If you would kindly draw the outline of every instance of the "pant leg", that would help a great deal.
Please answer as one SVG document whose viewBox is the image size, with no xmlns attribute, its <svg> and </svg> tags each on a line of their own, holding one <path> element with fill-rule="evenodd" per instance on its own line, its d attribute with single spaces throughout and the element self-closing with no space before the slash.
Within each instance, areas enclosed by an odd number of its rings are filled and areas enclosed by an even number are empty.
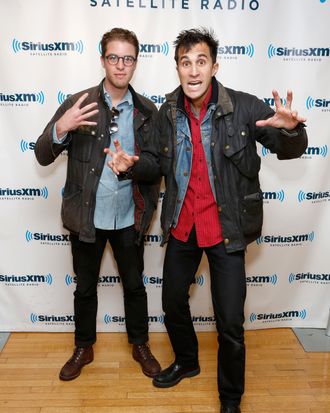
<svg viewBox="0 0 330 413">
<path fill-rule="evenodd" d="M 110 231 L 109 239 L 118 268 L 119 273 L 122 282 L 124 294 L 124 298 L 125 320 L 129 343 L 136 344 L 143 344 L 148 341 L 148 315 L 147 296 L 143 280 L 143 275 L 144 263 L 143 258 L 144 246 L 142 242 L 140 246 L 136 244 L 136 232 L 133 226 L 122 229 Z"/>
<path fill-rule="evenodd" d="M 165 315 L 165 324 L 175 355 L 177 362 L 184 364 L 195 364 L 198 360 L 198 342 L 191 317 L 189 301 L 189 289 L 198 268 L 202 256 L 203 250 L 197 246 L 195 231 L 193 229 L 187 242 L 182 242 L 170 236 L 166 251 L 164 263 L 163 276 L 162 302 Z"/>
<path fill-rule="evenodd" d="M 75 334 L 75 344 L 80 347 L 86 347 L 95 343 L 96 339 L 96 322 L 98 302 L 97 297 L 97 287 L 102 257 L 106 243 L 106 238 L 97 230 L 95 243 L 88 243 L 80 241 L 78 236 L 71 234 L 70 237 L 73 260 L 73 267 L 77 280 L 76 289 L 74 293 Z"/>
<path fill-rule="evenodd" d="M 239 403 L 244 390 L 245 362 L 244 327 L 244 306 L 246 294 L 245 262 L 245 254 L 243 250 L 235 253 L 227 254 L 223 242 L 216 246 L 205 249 L 208 258 L 210 269 L 212 298 L 218 334 L 218 387 L 221 403 L 234 404 Z"/>
</svg>

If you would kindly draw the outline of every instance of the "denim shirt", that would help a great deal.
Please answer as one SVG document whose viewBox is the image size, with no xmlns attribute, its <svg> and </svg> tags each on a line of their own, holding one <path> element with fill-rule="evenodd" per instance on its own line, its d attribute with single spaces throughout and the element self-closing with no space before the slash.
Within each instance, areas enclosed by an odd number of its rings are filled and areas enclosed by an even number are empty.
<svg viewBox="0 0 330 413">
<path fill-rule="evenodd" d="M 176 113 L 177 137 L 176 144 L 177 160 L 175 176 L 178 187 L 178 200 L 175 211 L 173 223 L 173 226 L 176 227 L 186 193 L 190 178 L 192 161 L 192 153 L 193 149 L 188 116 L 178 109 Z M 201 136 L 207 164 L 209 180 L 214 198 L 216 198 L 211 159 L 211 143 L 212 121 L 212 116 L 216 106 L 213 102 L 209 106 L 201 124 Z"/>
<path fill-rule="evenodd" d="M 107 155 L 99 183 L 96 195 L 96 204 L 94 216 L 94 224 L 96 228 L 110 230 L 120 229 L 125 228 L 134 224 L 134 207 L 132 181 L 128 180 L 119 181 L 117 177 L 107 164 L 111 157 Z M 114 139 L 118 140 L 123 150 L 130 155 L 134 155 L 133 109 L 134 111 L 132 96 L 129 90 L 122 100 L 116 107 L 120 112 L 119 117 L 115 121 L 118 125 L 118 131 L 111 134 L 111 140 L 110 149 L 115 152 Z M 112 105 L 111 98 L 108 93 L 104 90 L 106 102 L 111 110 Z"/>
</svg>

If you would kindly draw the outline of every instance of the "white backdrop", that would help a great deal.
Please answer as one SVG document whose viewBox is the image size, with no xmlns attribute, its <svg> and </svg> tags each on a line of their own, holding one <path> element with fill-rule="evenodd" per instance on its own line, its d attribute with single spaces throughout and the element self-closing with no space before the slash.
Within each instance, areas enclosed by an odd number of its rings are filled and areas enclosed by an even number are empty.
<svg viewBox="0 0 330 413">
<path fill-rule="evenodd" d="M 248 294 L 246 308 L 246 329 L 252 329 L 288 326 L 326 328 L 330 304 L 329 212 L 330 190 L 329 142 L 330 132 L 330 37 L 329 33 L 330 1 L 323 0 L 19 0 L 0 0 L 1 25 L 0 30 L 0 117 L 1 163 L 0 199 L 1 217 L 0 243 L 1 250 L 0 273 L 0 331 L 73 331 L 73 293 L 75 284 L 67 231 L 63 229 L 60 219 L 61 194 L 66 170 L 66 154 L 61 155 L 52 166 L 42 167 L 36 163 L 33 151 L 36 140 L 59 105 L 68 95 L 99 83 L 103 76 L 99 58 L 99 43 L 103 33 L 114 27 L 124 27 L 136 32 L 141 44 L 139 63 L 132 85 L 159 105 L 164 101 L 164 94 L 175 88 L 178 83 L 173 56 L 173 42 L 180 30 L 201 26 L 213 27 L 220 41 L 218 79 L 226 86 L 253 93 L 273 106 L 271 90 L 276 88 L 284 100 L 288 87 L 294 91 L 294 108 L 308 118 L 309 147 L 301 158 L 290 161 L 279 161 L 263 147 L 258 148 L 262 161 L 261 181 L 264 194 L 265 220 L 262 237 L 249 246 L 246 259 Z M 164 331 L 161 303 L 162 267 L 164 248 L 160 248 L 159 208 L 146 240 L 144 281 L 148 292 L 151 331 Z M 121 284 L 108 247 L 105 254 L 100 277 L 98 323 L 98 331 L 125 331 Z M 191 293 L 192 312 L 196 330 L 205 331 L 215 329 L 210 297 L 207 263 L 203 262 L 199 269 Z"/>
</svg>

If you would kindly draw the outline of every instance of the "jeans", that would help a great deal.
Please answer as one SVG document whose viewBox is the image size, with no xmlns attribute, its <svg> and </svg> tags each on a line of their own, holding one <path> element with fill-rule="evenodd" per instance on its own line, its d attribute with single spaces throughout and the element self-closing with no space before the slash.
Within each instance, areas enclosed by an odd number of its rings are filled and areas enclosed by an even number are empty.
<svg viewBox="0 0 330 413">
<path fill-rule="evenodd" d="M 212 301 L 218 335 L 218 388 L 221 402 L 228 404 L 239 404 L 244 390 L 245 360 L 244 329 L 244 306 L 246 294 L 245 263 L 245 255 L 244 251 L 227 254 L 223 242 L 211 247 L 201 248 L 197 245 L 196 235 L 194 227 L 187 242 L 180 241 L 171 236 L 168 243 L 164 262 L 162 299 L 165 316 L 165 325 L 178 363 L 188 365 L 195 365 L 198 361 L 198 343 L 191 316 L 189 301 L 189 289 L 197 271 L 204 251 L 207 256 L 210 272 Z"/>
<path fill-rule="evenodd" d="M 123 287 L 124 297 L 125 320 L 129 343 L 136 344 L 143 344 L 148 341 L 148 320 L 147 297 L 142 275 L 144 267 L 143 259 L 144 245 L 139 246 L 135 243 L 136 237 L 135 227 L 131 226 L 120 230 L 96 230 L 96 243 L 88 243 L 80 241 L 78 236 L 71 234 L 70 236 L 73 259 L 73 268 L 76 275 L 77 283 L 74 295 L 75 333 L 75 344 L 80 347 L 88 347 L 96 342 L 96 322 L 98 302 L 97 293 L 97 288 L 102 257 L 108 240 L 111 246 Z"/>
</svg>

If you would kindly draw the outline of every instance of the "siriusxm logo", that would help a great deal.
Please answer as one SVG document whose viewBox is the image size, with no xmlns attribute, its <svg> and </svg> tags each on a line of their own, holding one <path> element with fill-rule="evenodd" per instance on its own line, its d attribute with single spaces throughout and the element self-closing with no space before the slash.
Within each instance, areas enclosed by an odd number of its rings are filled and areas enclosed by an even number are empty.
<svg viewBox="0 0 330 413">
<path fill-rule="evenodd" d="M 285 194 L 282 188 L 281 190 L 272 192 L 263 192 L 262 194 L 264 203 L 268 203 L 271 201 L 278 201 L 283 202 L 285 197 Z"/>
<path fill-rule="evenodd" d="M 216 320 L 214 315 L 210 316 L 197 315 L 191 317 L 192 321 L 195 325 L 214 325 Z"/>
<path fill-rule="evenodd" d="M 275 107 L 275 101 L 273 97 L 267 97 L 263 98 L 264 102 L 268 105 L 272 107 Z M 282 104 L 285 105 L 286 105 L 286 98 L 280 98 Z"/>
<path fill-rule="evenodd" d="M 221 57 L 226 57 L 224 58 L 230 57 L 228 58 L 233 57 L 237 58 L 237 56 L 247 56 L 251 58 L 254 56 L 254 45 L 251 43 L 245 46 L 243 45 L 226 45 L 218 47 L 218 55 Z"/>
<path fill-rule="evenodd" d="M 270 235 L 262 236 L 257 239 L 256 242 L 259 246 L 262 243 L 270 244 L 273 246 L 285 246 L 289 245 L 294 246 L 301 245 L 304 243 L 309 242 L 313 242 L 313 241 L 315 237 L 314 230 L 310 233 L 298 235 L 285 236 L 277 235 L 279 236 Z"/>
<path fill-rule="evenodd" d="M 169 51 L 169 46 L 168 42 L 165 42 L 161 44 L 147 44 L 149 43 L 140 44 L 140 50 L 139 48 L 140 53 L 140 57 L 150 57 L 150 55 L 158 54 L 162 54 L 166 56 L 168 55 Z"/>
<path fill-rule="evenodd" d="M 330 275 L 329 273 L 323 274 L 325 273 L 319 274 L 314 274 L 309 272 L 307 273 L 301 273 L 293 274 L 295 273 L 290 273 L 288 277 L 288 280 L 290 284 L 296 282 L 312 283 L 323 284 L 328 284 L 330 281 Z"/>
<path fill-rule="evenodd" d="M 274 57 L 330 57 L 330 47 L 324 48 L 316 47 L 302 48 L 298 48 L 294 47 L 290 48 L 286 47 L 275 47 L 274 45 L 270 44 L 268 48 L 268 56 L 270 59 Z"/>
<path fill-rule="evenodd" d="M 51 324 L 55 325 L 58 324 L 68 324 L 73 325 L 74 323 L 74 315 L 39 315 L 31 312 L 30 317 L 30 321 L 34 324 L 40 322 L 40 323 Z"/>
<path fill-rule="evenodd" d="M 156 106 L 160 106 L 161 104 L 165 102 L 165 97 L 160 95 L 149 95 L 145 93 L 143 93 L 143 97 L 144 96 L 152 101 Z"/>
<path fill-rule="evenodd" d="M 48 198 L 48 191 L 47 187 L 42 187 L 44 188 L 19 188 L 15 189 L 7 188 L 0 188 L 0 200 L 3 199 L 7 199 L 5 200 L 12 199 L 21 199 L 32 200 L 36 197 L 40 197 L 46 199 Z"/>
<path fill-rule="evenodd" d="M 326 145 L 324 145 L 320 147 L 307 147 L 304 153 L 301 157 L 302 159 L 310 158 L 313 156 L 321 156 L 325 158 L 328 154 L 328 146 Z M 270 154 L 271 154 L 270 150 L 264 147 L 262 147 L 261 151 L 261 155 L 264 157 Z"/>
<path fill-rule="evenodd" d="M 163 278 L 156 276 L 148 276 L 144 274 L 143 277 L 144 286 L 145 285 L 149 285 L 147 284 L 153 285 L 157 287 L 161 286 L 163 283 Z M 203 274 L 199 274 L 201 275 L 196 276 L 193 282 L 193 284 L 197 284 L 199 286 L 203 286 L 204 284 L 204 276 Z"/>
<path fill-rule="evenodd" d="M 39 233 L 37 232 L 33 233 L 28 230 L 25 233 L 25 238 L 27 242 L 36 241 L 40 241 L 42 245 L 43 244 L 64 245 L 70 244 L 69 243 L 69 234 L 61 234 Z"/>
<path fill-rule="evenodd" d="M 148 234 L 144 235 L 144 240 L 145 244 L 151 245 L 152 244 L 158 243 L 159 244 L 161 243 L 163 239 L 163 235 L 159 234 Z"/>
<path fill-rule="evenodd" d="M 61 91 L 59 91 L 57 95 L 57 99 L 59 104 L 62 104 L 66 99 L 72 95 L 73 94 L 65 94 Z"/>
<path fill-rule="evenodd" d="M 45 99 L 45 95 L 41 90 L 40 92 L 32 93 L 16 93 L 8 94 L 0 93 L 0 102 L 5 102 L 14 104 L 19 105 L 26 105 L 29 103 L 35 103 L 44 104 Z"/>
<path fill-rule="evenodd" d="M 284 311 L 280 313 L 261 313 L 259 314 L 251 313 L 249 319 L 251 323 L 257 321 L 267 322 L 278 321 L 282 321 L 290 320 L 294 318 L 300 318 L 304 320 L 306 318 L 307 314 L 306 308 L 302 310 L 296 310 Z"/>
<path fill-rule="evenodd" d="M 52 285 L 53 279 L 51 273 L 44 275 L 35 275 L 37 274 L 29 275 L 10 275 L 0 274 L 0 282 L 2 282 L 6 284 L 7 285 L 28 284 L 30 285 L 34 284 L 42 284 L 40 283 Z"/>
<path fill-rule="evenodd" d="M 272 274 L 274 275 L 261 275 L 251 276 L 247 276 L 246 279 L 247 284 L 253 285 L 257 285 L 268 284 L 276 285 L 278 278 L 276 274 Z"/>
<path fill-rule="evenodd" d="M 126 319 L 124 316 L 116 315 L 110 315 L 106 313 L 103 318 L 105 324 L 116 323 L 120 324 L 124 324 Z M 148 316 L 148 322 L 151 323 L 157 323 L 164 324 L 164 315 L 156 315 L 154 316 Z"/>
<path fill-rule="evenodd" d="M 319 108 L 323 111 L 330 108 L 330 100 L 325 98 L 319 98 L 315 99 L 310 96 L 308 96 L 306 100 L 306 107 L 309 111 L 310 110 L 314 108 Z"/>
<path fill-rule="evenodd" d="M 54 51 L 54 55 L 59 54 L 70 52 L 76 52 L 82 55 L 84 48 L 83 42 L 81 40 L 72 42 L 54 42 L 48 43 L 25 41 L 20 41 L 14 38 L 12 41 L 12 49 L 14 53 L 23 52 L 52 52 L 46 54 L 51 55 Z"/>
<path fill-rule="evenodd" d="M 163 282 L 163 279 L 161 277 L 155 276 L 148 276 L 144 274 L 143 277 L 143 279 L 144 285 L 148 285 L 148 284 L 157 286 L 161 286 Z"/>
<path fill-rule="evenodd" d="M 306 201 L 312 201 L 312 203 L 316 203 L 328 201 L 330 200 L 330 191 L 320 192 L 305 192 L 301 190 L 298 193 L 297 198 L 299 203 Z"/>
<path fill-rule="evenodd" d="M 20 150 L 23 152 L 25 152 L 29 150 L 34 151 L 35 146 L 35 142 L 29 142 L 23 139 L 20 142 Z"/>
<path fill-rule="evenodd" d="M 116 284 L 120 284 L 121 280 L 119 276 L 114 276 L 100 275 L 98 281 L 99 285 L 104 286 L 108 286 Z M 72 285 L 77 283 L 77 279 L 76 276 L 71 276 L 70 274 L 66 274 L 65 279 L 65 284 L 68 286 Z"/>
</svg>

